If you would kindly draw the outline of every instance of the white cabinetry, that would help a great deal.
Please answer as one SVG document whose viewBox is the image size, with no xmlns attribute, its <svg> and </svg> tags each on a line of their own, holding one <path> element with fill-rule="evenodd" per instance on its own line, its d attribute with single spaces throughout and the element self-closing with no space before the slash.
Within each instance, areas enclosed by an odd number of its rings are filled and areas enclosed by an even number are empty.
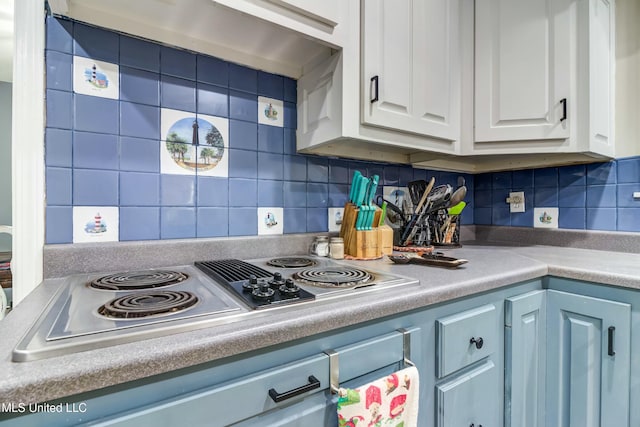
<svg viewBox="0 0 640 427">
<path fill-rule="evenodd" d="M 610 156 L 614 154 L 612 126 L 614 55 L 613 0 L 483 0 L 475 3 L 475 127 L 474 144 L 468 154 L 569 153 L 588 153 L 593 155 Z"/>
<path fill-rule="evenodd" d="M 567 138 L 570 134 L 563 108 L 570 100 L 571 22 L 570 10 L 571 0 L 528 0 L 524 1 L 494 0 L 476 2 L 476 29 L 475 46 L 476 56 L 475 79 L 475 141 L 491 141 L 547 139 Z"/>
<path fill-rule="evenodd" d="M 454 141 L 460 139 L 460 75 L 459 0 L 412 0 L 399 2 L 390 0 L 371 0 L 363 3 L 362 18 L 362 117 L 364 123 Z"/>
<path fill-rule="evenodd" d="M 427 152 L 436 157 L 460 154 L 461 141 L 462 71 L 465 66 L 472 70 L 472 63 L 460 63 L 466 57 L 473 57 L 473 8 L 459 0 L 405 0 L 401 1 L 381 0 L 349 2 L 348 26 L 352 29 L 348 43 L 331 57 L 307 70 L 298 82 L 298 150 L 307 153 L 403 163 L 411 163 L 414 153 Z M 320 112 L 323 116 L 314 116 L 314 112 Z M 466 95 L 472 96 L 470 89 Z"/>
</svg>

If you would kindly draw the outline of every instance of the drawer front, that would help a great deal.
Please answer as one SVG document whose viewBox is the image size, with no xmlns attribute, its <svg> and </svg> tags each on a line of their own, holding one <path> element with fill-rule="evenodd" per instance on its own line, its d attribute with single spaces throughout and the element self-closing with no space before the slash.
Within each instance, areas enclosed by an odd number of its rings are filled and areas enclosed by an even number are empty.
<svg viewBox="0 0 640 427">
<path fill-rule="evenodd" d="M 500 425 L 499 406 L 499 378 L 498 371 L 492 361 L 487 361 L 475 369 L 446 382 L 436 386 L 437 427 L 454 427 L 479 426 L 492 427 Z"/>
<path fill-rule="evenodd" d="M 329 380 L 329 369 L 328 358 L 325 354 L 314 357 L 230 382 L 161 402 L 144 409 L 131 412 L 96 425 L 141 426 L 178 425 L 211 425 L 212 421 L 217 425 L 226 426 L 250 417 L 288 404 L 302 398 L 286 400 L 281 403 L 275 403 L 269 395 L 269 390 L 274 388 L 279 394 L 305 385 L 309 383 L 309 376 L 313 376 L 320 382 L 320 386 L 303 394 L 307 396 L 328 388 Z"/>
<path fill-rule="evenodd" d="M 165 400 L 140 409 L 121 414 L 112 419 L 103 421 L 95 425 L 141 426 L 174 425 L 211 425 L 212 414 L 215 414 L 215 423 L 226 426 L 246 420 L 247 425 L 262 419 L 262 414 L 277 412 L 288 417 L 292 414 L 285 407 L 310 405 L 310 413 L 301 418 L 306 421 L 307 417 L 324 417 L 326 413 L 335 413 L 335 406 L 328 411 L 316 406 L 318 399 L 330 406 L 324 393 L 330 386 L 330 370 L 329 355 L 322 353 L 315 356 L 268 370 Z M 395 331 L 380 336 L 335 349 L 338 355 L 339 377 L 340 383 L 346 382 L 376 370 L 403 361 L 403 338 L 401 333 Z M 270 396 L 271 389 L 280 394 L 311 384 L 315 380 L 319 381 L 319 386 L 276 403 Z M 412 346 L 419 346 L 419 328 L 413 328 L 408 331 L 412 341 Z"/>
<path fill-rule="evenodd" d="M 477 308 L 436 320 L 436 376 L 441 378 L 490 355 L 498 349 L 499 326 L 497 320 L 497 309 L 492 303 Z"/>
</svg>

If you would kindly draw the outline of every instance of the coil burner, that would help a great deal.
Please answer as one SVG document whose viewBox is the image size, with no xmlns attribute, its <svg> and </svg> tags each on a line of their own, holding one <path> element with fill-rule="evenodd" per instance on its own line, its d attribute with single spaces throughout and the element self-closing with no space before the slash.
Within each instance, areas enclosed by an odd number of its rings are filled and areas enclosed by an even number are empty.
<svg viewBox="0 0 640 427">
<path fill-rule="evenodd" d="M 146 271 L 138 271 L 122 273 L 118 273 L 98 278 L 89 283 L 90 288 L 113 291 L 147 289 L 157 288 L 174 285 L 187 279 L 188 275 L 180 272 L 165 270 L 150 270 Z"/>
<path fill-rule="evenodd" d="M 134 319 L 171 314 L 188 309 L 193 306 L 198 302 L 198 298 L 192 293 L 183 291 L 158 291 L 154 292 L 136 293 L 116 298 L 104 304 L 98 309 L 98 313 L 109 318 L 126 319 Z"/>
<path fill-rule="evenodd" d="M 296 279 L 301 281 L 305 284 L 314 286 L 332 288 L 352 288 L 364 285 L 374 280 L 374 276 L 370 273 L 364 270 L 350 267 L 334 266 L 320 268 L 308 269 L 297 272 L 293 275 Z"/>
<path fill-rule="evenodd" d="M 284 257 L 280 258 L 277 258 L 267 261 L 267 265 L 279 268 L 301 268 L 314 266 L 317 263 L 312 259 L 304 257 Z"/>
</svg>

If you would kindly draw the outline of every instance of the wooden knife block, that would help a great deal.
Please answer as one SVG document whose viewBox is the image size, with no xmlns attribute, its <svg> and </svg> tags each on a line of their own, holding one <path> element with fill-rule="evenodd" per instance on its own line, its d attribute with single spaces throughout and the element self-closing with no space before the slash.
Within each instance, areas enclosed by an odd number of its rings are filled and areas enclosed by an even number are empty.
<svg viewBox="0 0 640 427">
<path fill-rule="evenodd" d="M 388 254 L 392 252 L 393 240 L 393 231 L 388 225 L 378 226 L 381 214 L 381 210 L 377 209 L 374 216 L 373 227 L 371 230 L 356 230 L 355 226 L 359 210 L 354 204 L 347 202 L 345 205 L 340 234 L 344 241 L 345 254 L 358 259 L 372 259 L 379 258 L 384 254 Z"/>
</svg>

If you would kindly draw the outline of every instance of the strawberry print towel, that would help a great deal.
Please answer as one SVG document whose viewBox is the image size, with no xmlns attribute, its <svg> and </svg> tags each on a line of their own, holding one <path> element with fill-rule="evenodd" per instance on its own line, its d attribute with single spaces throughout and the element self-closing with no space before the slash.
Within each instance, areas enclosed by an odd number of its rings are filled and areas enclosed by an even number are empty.
<svg viewBox="0 0 640 427">
<path fill-rule="evenodd" d="M 338 427 L 416 427 L 417 423 L 419 392 L 419 377 L 417 368 L 410 367 L 355 389 L 349 389 L 343 388 L 339 389 L 338 410 Z"/>
</svg>

